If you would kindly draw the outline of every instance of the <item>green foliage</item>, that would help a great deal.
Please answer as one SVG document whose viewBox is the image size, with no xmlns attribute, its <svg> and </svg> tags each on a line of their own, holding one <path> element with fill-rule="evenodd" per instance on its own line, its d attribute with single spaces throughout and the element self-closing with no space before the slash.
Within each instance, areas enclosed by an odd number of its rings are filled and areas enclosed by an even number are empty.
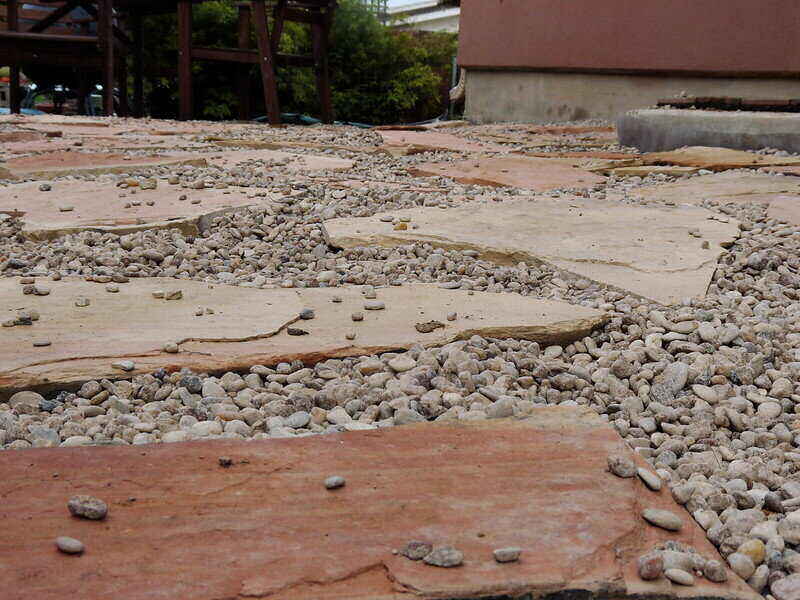
<svg viewBox="0 0 800 600">
<path fill-rule="evenodd" d="M 456 53 L 457 40 L 454 34 L 420 34 L 396 31 L 382 25 L 359 0 L 340 0 L 332 32 L 329 57 L 334 108 L 338 120 L 378 124 L 422 120 L 441 115 L 445 110 L 446 91 L 449 86 L 451 57 Z M 194 71 L 195 113 L 209 119 L 231 119 L 236 114 L 235 69 L 231 64 L 195 63 Z M 155 82 L 163 87 L 161 95 L 169 98 L 172 105 L 177 106 L 177 82 L 173 74 L 177 58 L 177 34 L 174 15 L 150 18 L 147 25 L 146 66 L 159 74 Z M 234 0 L 216 0 L 196 6 L 194 13 L 194 43 L 203 46 L 236 47 L 237 12 Z M 295 68 L 278 68 L 278 88 L 282 111 L 319 115 L 315 75 L 311 69 Z M 311 54 L 311 40 L 308 27 L 295 23 L 286 23 L 280 51 L 291 54 Z M 254 108 L 264 114 L 259 71 L 253 67 L 251 74 Z"/>
</svg>

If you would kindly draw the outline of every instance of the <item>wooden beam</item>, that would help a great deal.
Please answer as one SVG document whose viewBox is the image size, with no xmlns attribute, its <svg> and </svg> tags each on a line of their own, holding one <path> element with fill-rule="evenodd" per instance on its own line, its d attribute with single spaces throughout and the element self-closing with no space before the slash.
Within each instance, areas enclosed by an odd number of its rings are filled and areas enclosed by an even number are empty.
<svg viewBox="0 0 800 600">
<path fill-rule="evenodd" d="M 33 25 L 28 31 L 32 33 L 40 33 L 51 27 L 77 7 L 81 0 L 72 0 L 62 6 L 55 9 L 44 18 Z"/>
<path fill-rule="evenodd" d="M 231 62 L 243 64 L 258 64 L 260 61 L 259 56 L 257 51 L 252 49 L 236 49 L 218 48 L 192 47 L 192 57 L 195 59 L 222 62 Z"/>
<path fill-rule="evenodd" d="M 239 100 L 238 105 L 238 115 L 240 120 L 245 121 L 251 119 L 250 84 L 250 67 L 246 65 L 241 65 L 237 72 L 237 84 Z M 238 46 L 240 50 L 249 50 L 252 24 L 252 17 L 250 5 L 243 2 L 238 5 Z"/>
<path fill-rule="evenodd" d="M 133 36 L 133 58 L 134 80 L 134 102 L 133 113 L 135 117 L 140 118 L 144 117 L 144 90 L 143 67 L 143 20 L 141 14 L 136 13 L 131 15 L 131 24 Z"/>
<path fill-rule="evenodd" d="M 98 35 L 103 61 L 102 77 L 103 93 L 103 105 L 105 116 L 112 116 L 114 112 L 114 93 L 115 79 L 114 75 L 115 61 L 114 57 L 113 6 L 113 0 L 98 0 Z"/>
<path fill-rule="evenodd" d="M 266 110 L 269 122 L 274 125 L 280 124 L 280 113 L 275 72 L 275 66 L 272 56 L 270 37 L 268 27 L 264 0 L 252 0 L 251 5 L 253 9 L 255 30 L 258 43 L 259 59 Z"/>
<path fill-rule="evenodd" d="M 192 118 L 193 106 L 192 83 L 192 7 L 190 0 L 178 0 L 178 48 L 179 60 L 178 69 L 180 104 L 179 111 L 179 119 L 188 120 Z"/>
<path fill-rule="evenodd" d="M 271 47 L 273 55 L 277 55 L 278 54 L 286 16 L 287 0 L 279 0 L 274 9 L 273 14 L 273 29 L 270 36 L 271 40 Z"/>
</svg>

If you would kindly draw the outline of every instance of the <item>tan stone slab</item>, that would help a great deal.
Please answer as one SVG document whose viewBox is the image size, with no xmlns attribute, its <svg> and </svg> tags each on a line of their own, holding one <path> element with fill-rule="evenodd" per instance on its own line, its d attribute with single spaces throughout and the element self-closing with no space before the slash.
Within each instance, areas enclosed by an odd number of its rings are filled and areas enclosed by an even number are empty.
<svg viewBox="0 0 800 600">
<path fill-rule="evenodd" d="M 800 194 L 800 180 L 789 177 L 782 177 L 760 173 L 737 173 L 729 172 L 696 177 L 683 181 L 638 188 L 630 192 L 630 194 L 648 200 L 663 202 L 673 202 L 677 204 L 698 204 L 706 200 L 722 203 L 737 202 L 764 201 L 763 196 L 774 194 Z"/>
<path fill-rule="evenodd" d="M 235 150 L 197 154 L 208 160 L 209 165 L 225 168 L 230 168 L 243 163 L 262 161 L 266 162 L 275 161 L 287 161 L 283 168 L 290 171 L 299 172 L 329 171 L 336 172 L 342 172 L 349 171 L 353 166 L 353 161 L 339 158 L 304 154 L 299 154 L 265 149 L 261 150 Z"/>
<path fill-rule="evenodd" d="M 768 208 L 768 217 L 791 225 L 800 226 L 800 195 L 775 195 L 770 201 Z"/>
<path fill-rule="evenodd" d="M 643 160 L 647 164 L 666 164 L 718 171 L 743 168 L 757 168 L 769 166 L 800 165 L 800 158 L 794 157 L 781 157 L 773 155 L 761 155 L 751 152 L 722 148 L 696 146 L 680 148 L 676 150 L 665 152 L 644 154 Z"/>
<path fill-rule="evenodd" d="M 272 600 L 431 600 L 526 596 L 748 600 L 761 598 L 732 572 L 724 585 L 698 578 L 692 587 L 673 586 L 664 577 L 650 583 L 639 580 L 634 570 L 637 557 L 668 540 L 692 545 L 705 559 L 722 560 L 690 515 L 673 501 L 666 485 L 659 494 L 650 491 L 637 479 L 621 479 L 607 472 L 609 454 L 628 455 L 644 467 L 613 429 L 584 407 L 545 407 L 521 421 L 499 420 L 471 423 L 421 424 L 371 431 L 253 442 L 227 440 L 130 447 L 41 449 L 5 453 L 0 468 L 0 513 L 5 529 L 0 541 L 0 578 L 4 583 L 4 600 L 122 599 L 129 600 L 181 599 L 202 600 L 265 598 Z M 463 566 L 445 570 L 407 559 L 396 552 L 412 540 L 457 547 L 464 555 Z M 65 502 L 76 493 L 101 497 L 109 506 L 108 518 L 98 523 L 69 517 Z M 684 526 L 676 534 L 649 525 L 639 516 L 643 508 L 667 509 L 681 516 Z M 64 535 L 80 539 L 87 548 L 80 558 L 56 552 L 53 538 Z M 494 548 L 521 547 L 520 561 L 499 565 L 492 557 Z M 322 482 L 333 473 L 345 477 L 345 487 L 328 492 Z M 221 469 L 219 456 L 229 457 L 234 465 Z"/>
<path fill-rule="evenodd" d="M 471 203 L 445 210 L 434 208 L 417 208 L 392 212 L 393 217 L 410 217 L 412 229 L 394 232 L 392 224 L 380 221 L 380 216 L 334 219 L 324 223 L 330 244 L 343 248 L 376 245 L 392 247 L 413 242 L 422 242 L 445 248 L 477 250 L 484 259 L 511 266 L 519 262 L 545 262 L 583 276 L 665 304 L 671 304 L 683 298 L 704 295 L 723 250 L 721 245 L 729 243 L 738 236 L 738 225 L 734 222 L 722 223 L 709 211 L 694 207 L 668 208 L 643 207 L 605 201 L 578 199 L 519 198 L 505 203 Z M 691 238 L 688 231 L 697 229 L 703 239 Z M 709 249 L 701 248 L 702 240 L 709 241 Z"/>
<path fill-rule="evenodd" d="M 488 142 L 477 142 L 452 134 L 430 131 L 386 130 L 380 130 L 379 133 L 384 141 L 384 148 L 388 151 L 405 148 L 410 150 L 405 154 L 412 154 L 437 151 L 468 152 L 506 152 L 505 148 L 499 144 Z"/>
<path fill-rule="evenodd" d="M 420 176 L 434 176 L 449 177 L 460 183 L 504 187 L 513 187 L 541 191 L 564 187 L 588 188 L 605 181 L 605 177 L 580 169 L 565 163 L 566 159 L 551 159 L 517 156 L 506 156 L 494 158 L 482 157 L 451 163 L 428 163 L 409 169 L 412 174 Z"/>
<path fill-rule="evenodd" d="M 93 153 L 74 151 L 57 151 L 39 155 L 14 158 L 6 162 L 4 166 L 17 178 L 42 179 L 52 179 L 72 174 L 89 174 L 124 173 L 144 168 L 184 165 L 207 166 L 206 158 L 199 154 L 163 155 L 127 157 L 118 153 Z"/>
<path fill-rule="evenodd" d="M 286 140 L 273 140 L 269 141 L 248 139 L 233 139 L 214 137 L 205 138 L 214 145 L 226 148 L 242 148 L 276 150 L 310 149 L 319 151 L 332 150 L 345 151 L 359 153 L 375 153 L 379 149 L 374 147 L 347 146 L 332 144 L 305 142 Z"/>
<path fill-rule="evenodd" d="M 696 167 L 690 167 L 663 165 L 644 165 L 640 166 L 635 166 L 615 167 L 601 170 L 606 174 L 621 177 L 631 177 L 635 176 L 642 177 L 646 177 L 650 175 L 665 175 L 675 177 L 681 177 L 697 173 L 700 169 Z"/>
<path fill-rule="evenodd" d="M 196 235 L 210 218 L 233 209 L 265 203 L 277 195 L 255 198 L 254 193 L 268 190 L 255 188 L 222 190 L 216 189 L 190 190 L 160 182 L 156 190 L 138 190 L 133 196 L 129 189 L 123 198 L 119 196 L 126 191 L 109 182 L 69 182 L 53 182 L 51 191 L 45 192 L 39 190 L 39 182 L 25 183 L 0 188 L 0 209 L 24 211 L 23 233 L 33 240 L 49 239 L 83 230 L 100 230 L 121 234 L 145 229 L 176 228 L 188 235 Z M 70 212 L 61 211 L 65 207 L 74 207 Z M 141 205 L 124 207 L 133 201 Z M 153 206 L 146 205 L 147 201 L 155 201 Z M 186 196 L 186 200 L 178 200 L 182 196 Z M 191 204 L 199 199 L 200 204 Z"/>
<path fill-rule="evenodd" d="M 346 357 L 409 348 L 415 344 L 434 346 L 477 335 L 535 340 L 544 344 L 567 343 L 585 337 L 606 318 L 598 311 L 561 302 L 540 300 L 513 294 L 469 293 L 420 284 L 378 290 L 378 299 L 386 304 L 385 310 L 366 311 L 360 291 L 356 288 L 280 289 L 263 290 L 159 278 L 131 280 L 116 294 L 105 292 L 105 285 L 75 280 L 42 283 L 53 290 L 48 297 L 25 296 L 16 280 L 0 280 L 0 306 L 6 309 L 2 321 L 13 317 L 17 308 L 38 309 L 42 318 L 32 326 L 0 329 L 0 395 L 16 389 L 52 389 L 81 383 L 90 379 L 121 377 L 126 374 L 111 368 L 111 363 L 124 358 L 134 360 L 138 369 L 131 373 L 149 372 L 160 367 L 175 369 L 185 366 L 198 371 L 246 370 L 254 364 L 271 364 L 298 359 L 312 363 L 332 357 Z M 273 335 L 296 318 L 303 308 L 313 308 L 317 318 L 295 324 L 309 335 L 291 336 L 285 331 Z M 183 289 L 184 300 L 168 301 L 151 298 L 151 291 Z M 436 320 L 445 326 L 430 333 L 420 333 L 414 326 Z M 180 342 L 180 354 L 162 353 L 164 342 Z M 82 295 L 91 299 L 91 308 L 76 308 L 73 301 Z M 216 314 L 194 317 L 197 307 L 212 308 Z M 52 346 L 34 349 L 33 340 L 50 339 Z M 362 310 L 365 321 L 352 322 L 351 313 Z M 347 341 L 345 334 L 351 331 L 357 334 L 356 341 Z M 458 312 L 457 321 L 446 321 L 449 312 Z M 332 303 L 333 296 L 340 296 L 344 302 Z"/>
</svg>

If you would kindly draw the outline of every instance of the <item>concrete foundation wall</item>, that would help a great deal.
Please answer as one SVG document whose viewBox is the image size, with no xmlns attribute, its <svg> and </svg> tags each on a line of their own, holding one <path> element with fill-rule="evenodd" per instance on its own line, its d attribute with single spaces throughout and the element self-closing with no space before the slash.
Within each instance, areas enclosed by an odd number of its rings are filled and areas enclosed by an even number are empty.
<svg viewBox="0 0 800 600">
<path fill-rule="evenodd" d="M 467 76 L 465 117 L 476 122 L 530 121 L 556 121 L 598 118 L 613 120 L 630 110 L 652 106 L 659 100 L 684 92 L 690 96 L 726 96 L 756 99 L 783 98 L 800 98 L 800 79 L 671 76 L 505 71 L 470 70 Z"/>
</svg>

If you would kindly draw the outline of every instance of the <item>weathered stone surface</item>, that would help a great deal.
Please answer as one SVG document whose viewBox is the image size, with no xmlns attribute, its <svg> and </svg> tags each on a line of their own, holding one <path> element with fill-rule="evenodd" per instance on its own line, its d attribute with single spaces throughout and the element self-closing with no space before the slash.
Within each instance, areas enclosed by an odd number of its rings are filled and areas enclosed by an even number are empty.
<svg viewBox="0 0 800 600">
<path fill-rule="evenodd" d="M 565 159 L 551 159 L 517 156 L 504 156 L 495 158 L 480 157 L 457 162 L 423 164 L 410 169 L 410 173 L 421 176 L 438 176 L 451 178 L 461 183 L 505 187 L 513 187 L 538 191 L 544 191 L 561 187 L 580 188 L 588 188 L 606 180 L 602 176 L 565 164 Z"/>
<path fill-rule="evenodd" d="M 254 193 L 266 191 L 258 188 L 227 190 L 214 189 L 188 190 L 163 183 L 157 190 L 138 190 L 137 195 L 120 197 L 124 191 L 110 183 L 86 182 L 53 183 L 53 190 L 48 192 L 39 191 L 39 183 L 32 182 L 0 188 L 0 209 L 24 211 L 24 234 L 31 239 L 47 239 L 89 229 L 108 231 L 120 234 L 147 229 L 178 228 L 186 235 L 196 235 L 212 217 L 235 208 L 264 204 L 273 196 L 254 198 Z M 59 209 L 64 205 L 73 206 L 74 210 L 65 213 Z M 124 207 L 135 199 L 139 205 Z M 148 201 L 155 201 L 153 206 L 146 205 Z M 186 196 L 186 200 L 178 200 L 182 196 Z"/>
<path fill-rule="evenodd" d="M 50 449 L 5 454 L 0 469 L 0 513 L 5 529 L 0 541 L 0 578 L 4 583 L 4 600 L 58 600 L 78 594 L 87 600 L 115 597 L 135 600 L 159 596 L 199 600 L 227 598 L 390 600 L 401 598 L 473 598 L 551 594 L 566 590 L 619 598 L 651 596 L 755 600 L 759 597 L 734 575 L 724 586 L 699 580 L 693 588 L 673 590 L 665 579 L 645 583 L 637 575 L 637 557 L 668 538 L 692 545 L 706 558 L 718 556 L 694 523 L 675 535 L 645 525 L 636 512 L 644 494 L 660 507 L 679 511 L 667 493 L 653 494 L 632 481 L 607 476 L 605 456 L 629 451 L 617 433 L 587 408 L 539 408 L 528 421 L 498 421 L 453 425 L 420 425 L 401 428 L 261 442 L 218 441 L 141 447 Z M 438 569 L 393 553 L 413 540 L 458 548 L 464 555 L 464 564 L 456 569 Z M 110 507 L 108 523 L 100 524 L 70 518 L 57 508 L 74 492 L 102 494 Z M 89 550 L 79 561 L 53 551 L 54 532 L 80 539 Z M 522 561 L 496 564 L 492 551 L 500 545 L 522 548 Z M 347 478 L 347 486 L 331 493 L 320 483 L 334 471 Z M 235 468 L 220 469 L 216 458 L 223 455 L 233 459 Z"/>
<path fill-rule="evenodd" d="M 125 375 L 148 372 L 160 367 L 175 368 L 186 366 L 201 372 L 246 369 L 255 364 L 270 364 L 297 359 L 313 362 L 332 357 L 355 356 L 408 348 L 415 344 L 436 345 L 477 335 L 535 340 L 547 345 L 554 343 L 565 344 L 583 337 L 605 321 L 602 312 L 568 304 L 513 295 L 445 290 L 435 285 L 418 284 L 377 290 L 385 310 L 365 312 L 364 321 L 352 323 L 350 313 L 363 307 L 364 301 L 359 288 L 270 289 L 264 290 L 161 278 L 137 279 L 120 286 L 119 294 L 107 294 L 103 285 L 74 279 L 51 282 L 50 296 L 23 295 L 19 283 L 12 279 L 0 280 L 0 304 L 38 310 L 42 317 L 34 326 L 3 329 L 5 343 L 0 349 L 0 385 L 5 395 L 19 389 L 43 389 L 105 377 L 118 379 L 122 373 L 111 365 L 127 358 L 135 362 L 135 370 Z M 298 337 L 288 335 L 284 328 L 298 320 L 300 312 L 307 307 L 315 311 L 315 319 L 296 324 L 310 335 Z M 437 317 L 445 326 L 427 334 L 416 331 L 415 324 Z M 154 290 L 177 290 L 183 291 L 181 300 L 168 301 L 151 297 Z M 31 339 L 48 338 L 53 344 L 45 348 L 32 348 Z M 91 310 L 74 306 L 76 297 L 91 298 Z M 194 316 L 197 305 L 214 308 L 214 315 Z M 176 354 L 163 351 L 166 342 L 178 342 L 181 351 Z M 355 330 L 359 336 L 352 342 L 345 339 L 345 331 Z M 446 321 L 445 314 L 458 312 L 457 321 Z M 331 303 L 332 296 L 341 296 L 342 303 Z"/>
<path fill-rule="evenodd" d="M 334 219 L 323 223 L 332 246 L 344 248 L 373 245 L 391 247 L 417 241 L 454 249 L 475 249 L 484 258 L 504 265 L 514 265 L 520 262 L 546 262 L 590 279 L 611 285 L 659 302 L 670 304 L 683 298 L 705 294 L 723 250 L 721 246 L 734 240 L 739 235 L 735 221 L 721 222 L 709 211 L 692 207 L 641 207 L 596 200 L 572 199 L 521 198 L 503 203 L 471 203 L 444 211 L 436 208 L 418 208 L 392 212 L 395 217 L 408 217 L 413 227 L 405 231 L 394 231 L 391 224 L 380 221 L 380 217 Z M 702 248 L 701 240 L 689 236 L 690 230 L 697 230 L 710 247 Z"/>
<path fill-rule="evenodd" d="M 726 148 L 698 146 L 692 146 L 665 152 L 649 153 L 645 154 L 642 159 L 645 164 L 654 165 L 670 165 L 718 171 L 745 168 L 758 168 L 768 166 L 779 166 L 800 165 L 800 158 L 794 157 L 783 157 L 772 154 L 762 155 L 751 152 Z"/>
</svg>

